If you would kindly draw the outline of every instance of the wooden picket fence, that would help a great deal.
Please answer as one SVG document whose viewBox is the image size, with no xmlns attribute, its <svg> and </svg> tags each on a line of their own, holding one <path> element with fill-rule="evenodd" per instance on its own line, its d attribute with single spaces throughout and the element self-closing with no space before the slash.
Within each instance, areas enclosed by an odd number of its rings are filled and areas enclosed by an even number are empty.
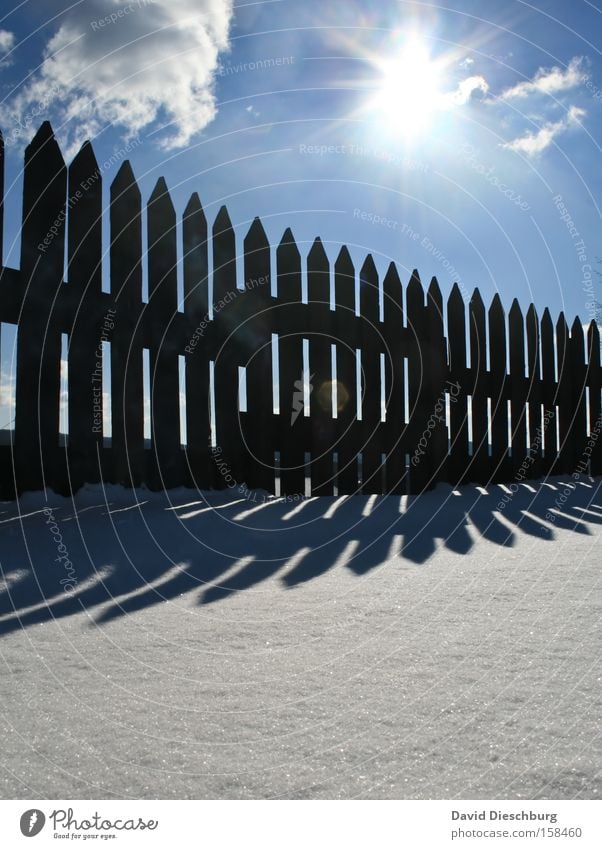
<svg viewBox="0 0 602 849">
<path fill-rule="evenodd" d="M 507 316 L 498 295 L 487 310 L 477 289 L 466 306 L 457 284 L 445 304 L 435 278 L 425 292 L 415 271 L 404 290 L 394 263 L 381 281 L 371 255 L 357 271 L 345 246 L 332 264 L 319 238 L 306 255 L 307 299 L 302 299 L 303 259 L 288 228 L 276 250 L 275 267 L 262 223 L 255 218 L 244 240 L 244 280 L 237 286 L 235 234 L 226 207 L 221 207 L 210 232 L 199 198 L 193 193 L 182 217 L 182 245 L 177 241 L 177 217 L 163 178 L 158 181 L 146 208 L 148 251 L 142 256 L 142 198 L 129 163 L 124 161 L 110 187 L 109 232 L 110 293 L 102 291 L 103 235 L 102 176 L 91 146 L 87 143 L 67 168 L 48 122 L 43 124 L 25 153 L 20 269 L 3 268 L 0 277 L 0 321 L 17 326 L 16 406 L 14 428 L 0 449 L 1 494 L 5 497 L 45 486 L 65 493 L 100 480 L 132 486 L 261 489 L 282 494 L 417 493 L 440 482 L 510 482 L 552 474 L 599 474 L 602 467 L 600 338 L 593 321 L 585 333 L 579 318 L 569 327 L 562 313 L 554 325 L 547 308 L 540 319 L 532 304 L 524 316 L 515 300 Z M 59 431 L 62 334 L 68 337 L 68 436 L 62 440 Z M 144 348 L 150 363 L 150 441 L 144 437 Z M 111 436 L 104 431 L 102 407 L 108 391 L 111 399 Z M 101 393 L 103 356 L 110 356 L 110 386 Z M 183 273 L 184 309 L 177 304 L 177 267 Z M 143 261 L 147 263 L 149 302 L 142 300 Z M 246 407 L 239 403 L 239 368 L 246 382 Z M 186 444 L 182 444 L 180 416 L 186 417 Z M 273 374 L 272 345 L 277 349 L 278 375 Z M 181 394 L 181 357 L 184 361 L 185 387 Z M 277 382 L 278 405 L 273 404 L 273 385 Z M 275 273 L 277 296 L 271 295 Z"/>
</svg>

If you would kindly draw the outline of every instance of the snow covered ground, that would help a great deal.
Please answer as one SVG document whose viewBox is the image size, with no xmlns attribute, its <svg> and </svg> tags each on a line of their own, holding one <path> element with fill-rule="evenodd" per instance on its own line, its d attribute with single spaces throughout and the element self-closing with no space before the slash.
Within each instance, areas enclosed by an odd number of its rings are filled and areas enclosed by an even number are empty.
<svg viewBox="0 0 602 849">
<path fill-rule="evenodd" d="M 164 494 L 99 487 L 83 490 L 75 500 L 33 494 L 0 506 L 0 736 L 0 795 L 4 798 L 264 798 L 599 798 L 600 639 L 599 626 L 602 481 L 554 481 L 517 488 L 443 488 L 413 499 L 364 497 L 282 500 L 180 490 Z"/>
</svg>

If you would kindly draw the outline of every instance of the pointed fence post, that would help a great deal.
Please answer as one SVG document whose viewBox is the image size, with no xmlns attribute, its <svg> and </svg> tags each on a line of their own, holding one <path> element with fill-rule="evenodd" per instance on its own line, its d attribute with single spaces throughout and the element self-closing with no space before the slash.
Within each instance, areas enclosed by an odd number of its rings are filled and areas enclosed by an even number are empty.
<svg viewBox="0 0 602 849">
<path fill-rule="evenodd" d="M 527 390 L 528 418 L 528 438 L 529 444 L 528 461 L 526 465 L 525 476 L 529 478 L 539 478 L 543 473 L 543 441 L 545 437 L 544 431 L 550 424 L 548 419 L 544 419 L 542 414 L 543 392 L 543 383 L 541 373 L 540 342 L 540 324 L 535 307 L 532 303 L 528 310 L 526 318 L 528 386 Z"/>
<path fill-rule="evenodd" d="M 235 235 L 227 209 L 222 205 L 213 225 L 213 312 L 215 327 L 215 357 L 214 378 L 216 433 L 217 446 L 213 452 L 216 471 L 215 481 L 218 489 L 241 487 L 245 482 L 245 469 L 239 402 L 239 367 L 243 366 L 244 355 L 240 348 L 240 328 L 244 304 L 241 297 L 241 290 L 237 289 Z"/>
<path fill-rule="evenodd" d="M 558 415 L 556 394 L 557 388 L 555 368 L 556 358 L 556 345 L 554 328 L 549 310 L 546 308 L 543 313 L 541 323 L 541 357 L 542 379 L 542 397 L 544 418 L 548 423 L 543 432 L 544 453 L 542 464 L 542 474 L 551 474 L 558 458 L 558 440 L 557 435 Z"/>
<path fill-rule="evenodd" d="M 587 467 L 587 459 L 584 454 L 587 440 L 587 422 L 586 393 L 587 371 L 585 359 L 585 342 L 582 324 L 580 318 L 576 317 L 571 328 L 570 337 L 570 361 L 569 365 L 571 377 L 571 421 L 569 438 L 572 450 L 572 462 L 571 473 L 578 472 L 583 466 Z"/>
<path fill-rule="evenodd" d="M 305 495 L 305 449 L 309 449 L 310 439 L 304 408 L 303 337 L 307 335 L 308 322 L 307 318 L 308 306 L 302 303 L 302 284 L 301 257 L 291 230 L 287 228 L 277 249 L 277 315 L 279 358 L 279 397 L 278 440 L 280 459 L 280 495 Z"/>
<path fill-rule="evenodd" d="M 382 434 L 381 385 L 380 354 L 383 348 L 379 315 L 379 282 L 378 273 L 372 256 L 368 255 L 360 271 L 360 334 L 361 356 L 361 411 L 362 417 L 360 431 L 362 462 L 362 492 L 366 494 L 383 494 Z"/>
<path fill-rule="evenodd" d="M 407 484 L 407 470 L 405 466 L 405 442 L 406 438 L 405 413 L 404 365 L 402 342 L 404 330 L 403 295 L 400 278 L 394 263 L 390 264 L 383 280 L 383 306 L 385 350 L 384 388 L 385 400 L 385 422 L 383 427 L 385 459 L 385 494 L 401 494 L 406 492 Z"/>
<path fill-rule="evenodd" d="M 97 482 L 101 479 L 103 453 L 103 400 L 102 342 L 110 338 L 114 325 L 114 313 L 110 306 L 104 312 L 102 299 L 102 177 L 91 144 L 85 142 L 69 167 L 68 176 L 68 195 L 70 206 L 67 240 L 68 260 L 68 287 L 72 302 L 73 318 L 68 350 L 68 366 L 69 469 L 71 486 L 76 489 L 85 482 Z"/>
<path fill-rule="evenodd" d="M 467 390 L 468 381 L 466 371 L 466 309 L 459 286 L 455 283 L 450 294 L 447 305 L 450 395 L 450 455 L 448 463 L 448 481 L 456 487 L 464 481 L 470 459 L 469 455 Z"/>
<path fill-rule="evenodd" d="M 469 391 L 472 395 L 471 412 L 472 434 L 472 458 L 469 468 L 469 480 L 476 483 L 485 484 L 489 481 L 490 471 L 490 463 L 488 451 L 488 424 L 487 391 L 488 381 L 486 347 L 486 321 L 484 304 L 479 290 L 475 289 L 469 304 L 470 340 L 470 352 L 471 362 Z"/>
<path fill-rule="evenodd" d="M 525 333 L 523 317 L 518 301 L 514 299 L 509 313 L 510 387 L 511 413 L 512 474 L 516 476 L 523 467 L 527 459 L 527 426 L 526 417 L 527 379 L 525 375 Z"/>
<path fill-rule="evenodd" d="M 558 408 L 558 417 L 559 439 L 558 456 L 554 470 L 554 474 L 570 474 L 573 470 L 573 447 L 571 443 L 571 426 L 573 415 L 571 375 L 570 371 L 571 363 L 570 338 L 568 325 L 563 312 L 561 312 L 556 325 L 557 359 L 557 386 L 556 401 Z"/>
<path fill-rule="evenodd" d="M 311 456 L 311 495 L 332 495 L 334 483 L 333 448 L 336 434 L 335 423 L 332 414 L 332 379 L 331 354 L 333 316 L 330 309 L 330 269 L 328 260 L 321 240 L 316 237 L 307 258 L 308 292 L 308 307 L 310 327 L 309 345 Z"/>
<path fill-rule="evenodd" d="M 129 486 L 138 486 L 145 477 L 143 386 L 143 330 L 141 321 L 142 265 L 141 196 L 130 163 L 126 159 L 121 166 L 111 185 L 110 198 L 110 242 L 111 290 L 116 312 L 111 349 L 111 390 L 113 481 Z"/>
<path fill-rule="evenodd" d="M 335 263 L 335 302 L 336 352 L 337 458 L 337 491 L 339 495 L 356 493 L 358 486 L 358 460 L 357 381 L 358 320 L 356 316 L 355 289 L 356 281 L 354 265 L 347 247 L 343 245 Z"/>
<path fill-rule="evenodd" d="M 57 305 L 63 274 L 65 234 L 66 168 L 50 124 L 45 121 L 25 151 L 20 278 L 24 295 L 18 330 L 15 439 L 16 465 L 19 491 L 47 486 L 63 489 L 67 483 L 64 474 L 59 473 L 59 412 L 61 336 Z"/>
<path fill-rule="evenodd" d="M 427 426 L 431 412 L 429 405 L 427 386 L 428 376 L 423 347 L 427 327 L 426 310 L 424 304 L 424 292 L 418 272 L 414 270 L 406 290 L 408 341 L 407 345 L 408 357 L 408 394 L 409 414 L 408 432 L 409 436 L 410 474 L 409 489 L 412 494 L 419 494 L 428 487 L 429 473 Z"/>
<path fill-rule="evenodd" d="M 601 405 L 602 375 L 600 349 L 600 333 L 596 322 L 592 320 L 589 326 L 587 337 L 588 360 L 587 375 L 587 382 L 589 389 L 589 437 L 586 447 L 586 453 L 590 459 L 590 474 L 594 476 L 602 474 L 602 414 Z"/>
<path fill-rule="evenodd" d="M 161 177 L 157 182 L 150 197 L 147 208 L 149 303 L 146 309 L 146 318 L 150 328 L 150 380 L 151 436 L 152 443 L 150 483 L 157 488 L 171 488 L 182 483 L 183 474 L 180 433 L 179 348 L 177 332 L 179 326 L 177 303 L 177 254 L 176 215 L 165 180 Z"/>
<path fill-rule="evenodd" d="M 492 480 L 496 482 L 506 480 L 509 472 L 508 463 L 508 407 L 506 397 L 506 323 L 504 310 L 499 296 L 496 292 L 488 313 L 491 383 L 490 387 L 491 399 L 492 471 Z"/>
<path fill-rule="evenodd" d="M 213 465 L 210 461 L 210 379 L 209 375 L 211 323 L 209 317 L 208 278 L 208 242 L 207 221 L 198 194 L 193 192 L 185 209 L 182 223 L 183 247 L 184 308 L 185 312 L 186 342 L 184 347 L 185 365 L 186 425 L 187 439 L 186 456 L 191 484 L 198 489 L 212 488 L 214 482 Z"/>
<path fill-rule="evenodd" d="M 245 311 L 245 321 L 240 330 L 241 344 L 245 349 L 244 362 L 246 370 L 247 412 L 241 415 L 244 433 L 248 484 L 273 494 L 275 491 L 275 472 L 274 441 L 276 431 L 273 408 L 272 332 L 275 321 L 272 307 L 270 246 L 260 218 L 255 218 L 244 241 Z"/>
<path fill-rule="evenodd" d="M 424 358 L 428 375 L 427 388 L 429 399 L 430 414 L 427 422 L 430 434 L 428 447 L 429 467 L 429 488 L 433 487 L 439 482 L 447 478 L 448 433 L 446 419 L 446 405 L 451 403 L 446 382 L 448 371 L 446 344 L 443 321 L 443 300 L 437 279 L 433 277 L 427 291 L 426 320 L 427 331 L 423 342 Z"/>
</svg>

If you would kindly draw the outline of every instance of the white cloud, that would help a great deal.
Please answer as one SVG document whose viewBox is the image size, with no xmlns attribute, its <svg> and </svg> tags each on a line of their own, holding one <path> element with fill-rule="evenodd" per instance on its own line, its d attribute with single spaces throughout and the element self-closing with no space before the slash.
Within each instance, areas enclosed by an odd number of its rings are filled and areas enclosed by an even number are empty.
<svg viewBox="0 0 602 849">
<path fill-rule="evenodd" d="M 524 135 L 502 145 L 504 148 L 530 156 L 534 156 L 540 153 L 550 146 L 556 137 L 570 128 L 576 126 L 585 115 L 585 110 L 572 106 L 568 111 L 566 117 L 558 121 L 545 123 L 537 132 L 528 132 Z"/>
<path fill-rule="evenodd" d="M 469 102 L 473 94 L 478 91 L 486 95 L 489 90 L 489 85 L 483 76 L 474 75 L 463 80 L 459 83 L 455 91 L 447 94 L 445 96 L 449 103 L 456 106 L 462 106 Z"/>
<path fill-rule="evenodd" d="M 582 67 L 583 61 L 582 57 L 573 57 L 565 70 L 558 67 L 548 69 L 540 68 L 532 80 L 521 82 L 505 91 L 500 95 L 502 99 L 524 98 L 532 94 L 556 94 L 574 88 L 584 81 L 587 76 Z"/>
<path fill-rule="evenodd" d="M 6 30 L 0 29 L 0 53 L 4 53 L 12 49 L 13 45 L 14 47 L 15 38 L 14 34 Z"/>
<path fill-rule="evenodd" d="M 228 49 L 229 28 L 232 14 L 232 0 L 137 0 L 121 5 L 105 0 L 89 0 L 84 4 L 76 4 L 61 15 L 59 28 L 46 44 L 40 72 L 3 108 L 4 116 L 16 122 L 38 104 L 44 104 L 59 134 L 74 149 L 86 138 L 94 136 L 108 124 L 118 125 L 128 139 L 159 122 L 166 127 L 157 137 L 165 148 L 182 147 L 214 118 L 216 106 L 213 91 L 213 80 L 220 52 Z M 53 0 L 57 12 L 65 10 L 63 0 Z"/>
</svg>

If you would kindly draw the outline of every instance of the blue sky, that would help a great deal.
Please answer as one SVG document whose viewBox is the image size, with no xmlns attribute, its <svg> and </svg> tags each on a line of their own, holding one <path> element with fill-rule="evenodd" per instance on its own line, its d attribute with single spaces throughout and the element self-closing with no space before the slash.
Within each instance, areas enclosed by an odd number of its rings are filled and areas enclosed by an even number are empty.
<svg viewBox="0 0 602 849">
<path fill-rule="evenodd" d="M 445 294 L 456 279 L 467 294 L 478 284 L 487 303 L 497 290 L 508 307 L 513 299 L 588 319 L 594 315 L 593 296 L 602 301 L 600 226 L 601 175 L 599 161 L 602 120 L 602 60 L 595 43 L 602 19 L 600 0 L 486 3 L 463 0 L 435 4 L 384 0 L 279 0 L 231 4 L 228 0 L 86 0 L 76 3 L 38 0 L 6 9 L 0 21 L 0 121 L 8 146 L 4 264 L 17 266 L 21 160 L 24 145 L 41 119 L 50 118 L 68 158 L 86 137 L 92 137 L 99 162 L 111 162 L 104 171 L 105 192 L 124 157 L 128 155 L 147 199 L 158 176 L 165 176 L 180 213 L 192 191 L 198 191 L 211 222 L 225 201 L 241 241 L 254 215 L 261 216 L 273 245 L 290 225 L 303 251 L 320 234 L 333 261 L 344 242 L 358 263 L 371 251 L 381 272 L 393 258 L 405 277 L 416 266 L 425 281 L 436 275 Z"/>
</svg>

